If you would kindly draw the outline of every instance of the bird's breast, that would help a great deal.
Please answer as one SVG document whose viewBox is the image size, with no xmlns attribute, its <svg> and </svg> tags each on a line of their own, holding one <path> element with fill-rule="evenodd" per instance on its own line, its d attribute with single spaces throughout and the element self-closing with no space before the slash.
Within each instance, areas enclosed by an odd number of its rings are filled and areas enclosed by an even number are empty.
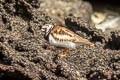
<svg viewBox="0 0 120 80">
<path fill-rule="evenodd" d="M 55 39 L 52 35 L 49 35 L 49 43 L 52 45 L 60 47 L 71 48 L 76 48 L 76 44 L 72 42 L 68 41 L 60 41 L 59 39 Z"/>
</svg>

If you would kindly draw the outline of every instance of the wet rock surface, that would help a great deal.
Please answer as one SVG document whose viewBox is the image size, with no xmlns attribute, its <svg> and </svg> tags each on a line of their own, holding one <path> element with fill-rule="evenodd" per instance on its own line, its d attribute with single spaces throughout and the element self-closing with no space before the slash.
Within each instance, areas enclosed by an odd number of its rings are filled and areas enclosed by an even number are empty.
<svg viewBox="0 0 120 80">
<path fill-rule="evenodd" d="M 120 78 L 120 51 L 119 42 L 120 44 L 119 38 L 120 36 L 119 31 L 113 32 L 112 32 L 110 36 L 104 34 L 101 30 L 97 30 L 95 27 L 90 25 L 90 17 L 92 12 L 91 5 L 87 2 L 82 1 L 78 0 L 56 0 L 54 3 L 62 4 L 65 3 L 64 10 L 58 10 L 57 12 L 61 11 L 59 17 L 58 13 L 52 14 L 51 12 L 50 14 L 46 12 L 46 7 L 44 7 L 44 4 L 49 4 L 50 2 L 46 0 L 45 1 L 41 0 L 35 0 L 31 1 L 27 0 L 0 0 L 0 80 L 34 80 L 104 80 L 119 80 Z M 47 24 L 47 23 L 54 24 L 64 25 L 79 35 L 87 39 L 88 39 L 95 44 L 94 48 L 84 45 L 79 48 L 75 50 L 70 50 L 66 57 L 62 58 L 58 57 L 58 54 L 64 52 L 60 50 L 56 50 L 56 46 L 51 46 L 48 42 L 44 37 L 43 33 L 40 30 L 42 25 Z M 48 11 L 52 9 L 52 10 L 56 11 L 55 7 L 57 8 L 56 6 L 52 5 L 53 7 L 48 10 Z M 70 3 L 69 7 L 66 3 Z M 72 2 L 75 5 L 71 5 Z M 70 7 L 69 11 L 67 8 Z M 78 4 L 81 3 L 83 4 Z"/>
</svg>

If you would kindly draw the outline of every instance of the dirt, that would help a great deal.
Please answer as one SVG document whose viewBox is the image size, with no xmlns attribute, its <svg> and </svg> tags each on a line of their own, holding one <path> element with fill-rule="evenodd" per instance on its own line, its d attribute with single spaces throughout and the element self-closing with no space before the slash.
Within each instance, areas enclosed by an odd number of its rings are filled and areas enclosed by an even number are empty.
<svg viewBox="0 0 120 80">
<path fill-rule="evenodd" d="M 119 80 L 120 78 L 120 45 L 119 47 L 120 41 L 120 36 L 119 31 L 113 32 L 109 35 L 104 34 L 101 30 L 96 29 L 95 27 L 90 24 L 90 17 L 93 11 L 92 12 L 92 7 L 90 3 L 85 1 L 75 0 L 57 0 L 53 2 L 54 1 L 44 0 L 31 0 L 33 1 L 25 0 L 0 0 L 0 80 Z M 82 45 L 82 46 L 75 50 L 70 50 L 66 57 L 62 58 L 58 57 L 58 54 L 64 52 L 60 50 L 56 50 L 56 47 L 49 44 L 47 40 L 45 39 L 43 34 L 40 29 L 42 25 L 47 24 L 47 23 L 52 24 L 58 25 L 62 25 L 68 28 L 77 34 L 87 39 L 88 39 L 95 44 L 95 45 L 94 49 L 86 45 Z"/>
</svg>

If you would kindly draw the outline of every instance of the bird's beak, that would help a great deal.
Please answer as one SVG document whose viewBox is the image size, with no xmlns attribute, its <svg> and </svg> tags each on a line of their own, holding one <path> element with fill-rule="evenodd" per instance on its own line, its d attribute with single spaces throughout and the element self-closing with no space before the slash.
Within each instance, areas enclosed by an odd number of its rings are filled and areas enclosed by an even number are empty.
<svg viewBox="0 0 120 80">
<path fill-rule="evenodd" d="M 45 32 L 45 29 L 43 28 L 40 30 L 43 32 Z"/>
</svg>

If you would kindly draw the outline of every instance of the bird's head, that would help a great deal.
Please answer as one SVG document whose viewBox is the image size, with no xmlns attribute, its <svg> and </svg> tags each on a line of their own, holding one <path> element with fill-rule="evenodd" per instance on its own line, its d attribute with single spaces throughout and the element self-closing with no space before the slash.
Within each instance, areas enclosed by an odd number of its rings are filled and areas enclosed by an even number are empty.
<svg viewBox="0 0 120 80">
<path fill-rule="evenodd" d="M 45 32 L 45 36 L 47 36 L 53 28 L 55 26 L 51 24 L 46 24 L 42 26 L 41 31 L 44 32 Z"/>
</svg>

